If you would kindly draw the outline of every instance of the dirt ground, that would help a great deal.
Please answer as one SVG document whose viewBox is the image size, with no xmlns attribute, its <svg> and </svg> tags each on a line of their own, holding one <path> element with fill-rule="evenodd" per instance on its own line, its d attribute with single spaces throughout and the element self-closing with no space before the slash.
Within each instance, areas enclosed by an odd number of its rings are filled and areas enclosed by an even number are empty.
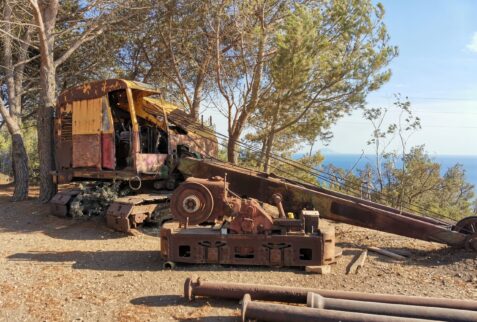
<svg viewBox="0 0 477 322">
<path fill-rule="evenodd" d="M 12 178 L 0 172 L 0 185 L 7 184 L 11 183 L 12 182 Z"/>
<path fill-rule="evenodd" d="M 162 269 L 158 231 L 151 229 L 129 236 L 109 230 L 104 225 L 102 217 L 82 221 L 58 218 L 49 214 L 48 206 L 40 204 L 34 199 L 19 203 L 10 203 L 11 187 L 2 186 L 0 190 L 0 321 L 237 321 L 240 312 L 238 303 L 206 299 L 199 299 L 191 303 L 182 298 L 183 282 L 188 277 L 200 275 L 202 279 L 311 287 L 384 293 L 444 297 L 462 299 L 477 299 L 477 254 L 463 250 L 452 249 L 439 245 L 349 226 L 341 224 L 336 226 L 338 246 L 343 248 L 343 255 L 332 268 L 332 273 L 328 275 L 310 275 L 299 269 L 280 269 L 241 267 L 229 267 L 197 265 L 181 266 L 172 271 Z M 344 274 L 351 260 L 360 253 L 360 249 L 368 246 L 376 246 L 391 249 L 404 249 L 412 252 L 411 258 L 404 262 L 397 262 L 370 252 L 364 268 L 354 275 Z"/>
</svg>

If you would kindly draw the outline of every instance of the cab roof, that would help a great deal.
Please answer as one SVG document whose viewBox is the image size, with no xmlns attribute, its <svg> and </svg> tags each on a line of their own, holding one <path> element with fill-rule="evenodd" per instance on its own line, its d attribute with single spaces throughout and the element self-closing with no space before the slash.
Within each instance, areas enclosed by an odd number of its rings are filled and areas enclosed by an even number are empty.
<svg viewBox="0 0 477 322">
<path fill-rule="evenodd" d="M 139 90 L 143 92 L 143 96 L 148 96 L 157 94 L 161 94 L 161 91 L 153 86 L 139 82 L 121 79 L 109 79 L 107 80 L 102 80 L 89 82 L 64 90 L 59 96 L 57 100 L 57 105 L 63 105 L 74 101 L 98 98 L 103 96 L 110 92 L 121 89 L 130 88 L 134 90 Z"/>
</svg>

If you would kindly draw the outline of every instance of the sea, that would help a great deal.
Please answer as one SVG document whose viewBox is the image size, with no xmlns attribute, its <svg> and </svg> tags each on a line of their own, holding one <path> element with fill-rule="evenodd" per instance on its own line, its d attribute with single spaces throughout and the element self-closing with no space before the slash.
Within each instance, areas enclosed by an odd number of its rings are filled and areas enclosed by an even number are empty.
<svg viewBox="0 0 477 322">
<path fill-rule="evenodd" d="M 466 181 L 474 185 L 474 188 L 477 192 L 477 155 L 435 155 L 430 158 L 435 162 L 441 164 L 441 175 L 443 175 L 448 169 L 456 164 L 461 164 L 465 172 Z M 325 158 L 322 164 L 324 166 L 331 164 L 338 167 L 348 170 L 353 169 L 353 171 L 364 168 L 364 166 L 368 163 L 374 164 L 375 160 L 374 155 L 351 154 L 323 153 Z"/>
</svg>

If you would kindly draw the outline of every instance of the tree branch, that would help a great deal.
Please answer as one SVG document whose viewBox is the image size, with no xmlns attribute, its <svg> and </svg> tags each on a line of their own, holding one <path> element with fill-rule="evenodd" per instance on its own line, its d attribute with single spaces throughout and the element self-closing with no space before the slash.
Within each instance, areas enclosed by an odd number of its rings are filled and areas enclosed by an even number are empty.
<svg viewBox="0 0 477 322">
<path fill-rule="evenodd" d="M 81 37 L 74 42 L 69 48 L 60 58 L 56 59 L 54 63 L 56 68 L 65 62 L 82 44 L 95 38 L 104 32 L 104 26 L 100 27 L 96 30 L 91 30 L 87 31 L 81 35 Z"/>
</svg>

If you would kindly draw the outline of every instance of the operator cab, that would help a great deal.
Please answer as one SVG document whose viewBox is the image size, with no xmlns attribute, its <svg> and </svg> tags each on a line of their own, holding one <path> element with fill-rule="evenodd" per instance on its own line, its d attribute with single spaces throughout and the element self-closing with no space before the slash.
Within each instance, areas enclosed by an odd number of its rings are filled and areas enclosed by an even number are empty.
<svg viewBox="0 0 477 322">
<path fill-rule="evenodd" d="M 200 126 L 183 111 L 162 99 L 160 91 L 148 85 L 124 80 L 113 79 L 111 80 L 91 82 L 62 92 L 58 98 L 55 126 L 56 168 L 54 176 L 59 183 L 87 179 L 129 179 L 138 177 L 142 180 L 154 180 L 167 179 L 173 171 L 182 150 L 197 155 L 217 155 L 217 139 L 206 131 L 201 131 Z"/>
</svg>

